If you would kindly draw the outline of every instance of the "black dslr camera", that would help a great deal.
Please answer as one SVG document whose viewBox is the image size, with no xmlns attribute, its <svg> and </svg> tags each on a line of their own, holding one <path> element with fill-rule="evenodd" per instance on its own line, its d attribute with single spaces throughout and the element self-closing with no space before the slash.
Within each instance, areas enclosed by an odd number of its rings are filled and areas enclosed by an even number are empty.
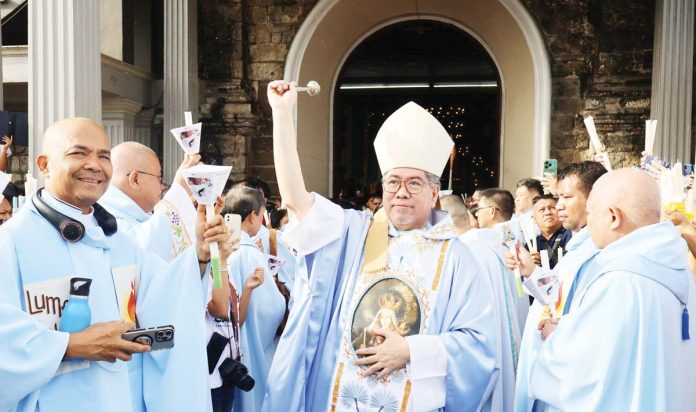
<svg viewBox="0 0 696 412">
<path fill-rule="evenodd" d="M 231 358 L 227 358 L 222 363 L 218 369 L 222 379 L 226 383 L 230 383 L 242 390 L 248 392 L 254 387 L 255 381 L 248 373 L 247 367 L 237 360 Z"/>
<path fill-rule="evenodd" d="M 248 370 L 246 366 L 242 364 L 239 360 L 228 357 L 220 364 L 218 370 L 223 382 L 233 385 L 246 392 L 250 391 L 254 387 L 255 383 L 254 379 L 248 374 Z M 208 364 L 209 375 L 213 373 L 217 364 L 230 340 L 217 332 L 214 332 L 207 346 Z"/>
</svg>

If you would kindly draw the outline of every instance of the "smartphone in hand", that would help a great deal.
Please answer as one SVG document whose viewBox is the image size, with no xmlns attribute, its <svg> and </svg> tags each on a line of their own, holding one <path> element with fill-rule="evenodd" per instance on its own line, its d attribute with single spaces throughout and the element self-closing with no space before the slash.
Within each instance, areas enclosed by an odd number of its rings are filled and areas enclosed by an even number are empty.
<svg viewBox="0 0 696 412">
<path fill-rule="evenodd" d="M 239 242 L 241 237 L 241 215 L 237 214 L 227 214 L 224 216 L 225 222 L 232 235 L 231 240 L 233 245 Z"/>
<path fill-rule="evenodd" d="M 544 161 L 543 168 L 543 175 L 551 175 L 556 176 L 557 174 L 557 159 L 548 159 Z"/>
<path fill-rule="evenodd" d="M 151 350 L 170 349 L 174 346 L 174 327 L 170 325 L 148 328 L 132 329 L 126 332 L 122 335 L 122 339 L 138 343 L 145 344 L 151 347 Z"/>
</svg>

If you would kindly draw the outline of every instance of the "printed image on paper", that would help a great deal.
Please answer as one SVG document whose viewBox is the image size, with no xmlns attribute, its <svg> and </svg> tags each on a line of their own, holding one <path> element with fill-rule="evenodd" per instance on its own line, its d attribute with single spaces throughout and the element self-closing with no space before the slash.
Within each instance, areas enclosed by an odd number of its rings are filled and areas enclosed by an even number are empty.
<svg viewBox="0 0 696 412">
<path fill-rule="evenodd" d="M 201 132 L 202 128 L 202 123 L 196 123 L 198 124 L 171 129 L 170 132 L 177 141 L 186 154 L 195 154 L 199 153 L 200 147 Z"/>
<path fill-rule="evenodd" d="M 217 166 L 200 164 L 184 170 L 182 173 L 194 196 L 199 204 L 211 205 L 215 203 L 217 197 L 221 195 L 230 173 L 232 169 L 230 166 Z"/>
</svg>

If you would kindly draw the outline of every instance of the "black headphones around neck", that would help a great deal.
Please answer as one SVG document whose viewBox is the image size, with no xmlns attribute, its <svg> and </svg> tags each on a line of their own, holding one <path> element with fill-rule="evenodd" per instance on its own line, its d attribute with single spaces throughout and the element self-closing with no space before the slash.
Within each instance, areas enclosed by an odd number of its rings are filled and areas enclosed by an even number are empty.
<svg viewBox="0 0 696 412">
<path fill-rule="evenodd" d="M 41 193 L 43 189 L 39 189 L 32 198 L 32 201 L 39 214 L 52 224 L 59 232 L 64 240 L 73 243 L 77 242 L 83 238 L 85 233 L 85 228 L 82 223 L 63 214 L 52 208 L 43 201 L 41 197 Z M 97 203 L 93 204 L 94 212 L 94 217 L 106 236 L 110 236 L 117 232 L 117 222 L 113 215 L 112 215 Z"/>
</svg>

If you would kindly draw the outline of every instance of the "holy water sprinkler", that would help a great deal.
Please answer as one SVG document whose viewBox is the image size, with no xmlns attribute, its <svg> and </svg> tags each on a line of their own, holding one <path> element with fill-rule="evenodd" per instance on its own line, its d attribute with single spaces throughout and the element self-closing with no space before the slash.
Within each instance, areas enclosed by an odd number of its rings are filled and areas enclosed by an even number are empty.
<svg viewBox="0 0 696 412">
<path fill-rule="evenodd" d="M 304 91 L 305 93 L 306 91 L 309 96 L 315 96 L 319 94 L 321 89 L 321 87 L 318 82 L 312 80 L 308 82 L 306 86 L 299 86 L 295 87 L 296 91 L 300 92 Z"/>
</svg>

